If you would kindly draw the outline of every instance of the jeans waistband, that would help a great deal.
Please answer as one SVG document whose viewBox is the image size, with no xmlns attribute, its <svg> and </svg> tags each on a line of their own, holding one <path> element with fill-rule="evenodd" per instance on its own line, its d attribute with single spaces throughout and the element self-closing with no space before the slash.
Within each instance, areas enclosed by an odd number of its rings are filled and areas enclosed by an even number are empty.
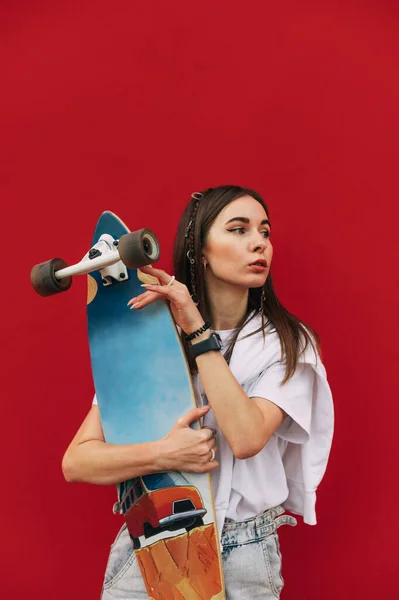
<svg viewBox="0 0 399 600">
<path fill-rule="evenodd" d="M 294 517 L 282 514 L 285 512 L 282 506 L 277 506 L 266 511 L 258 516 L 242 521 L 237 521 L 226 518 L 223 528 L 221 538 L 221 543 L 223 547 L 234 545 L 245 544 L 258 541 L 272 534 L 282 525 L 287 524 L 294 527 L 298 522 Z"/>
</svg>

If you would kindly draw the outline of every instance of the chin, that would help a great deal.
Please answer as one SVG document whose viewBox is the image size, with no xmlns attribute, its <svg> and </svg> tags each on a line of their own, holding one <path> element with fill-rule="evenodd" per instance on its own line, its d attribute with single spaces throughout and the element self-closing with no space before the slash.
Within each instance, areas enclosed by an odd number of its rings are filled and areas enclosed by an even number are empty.
<svg viewBox="0 0 399 600">
<path fill-rule="evenodd" d="M 262 275 L 261 277 L 253 277 L 251 283 L 249 283 L 248 287 L 251 288 L 259 288 L 263 287 L 267 280 L 267 276 Z"/>
<path fill-rule="evenodd" d="M 248 290 L 252 289 L 261 288 L 263 287 L 266 281 L 266 279 L 265 279 L 261 281 L 259 279 L 256 281 L 251 281 L 241 282 L 237 283 L 238 286 Z"/>
</svg>

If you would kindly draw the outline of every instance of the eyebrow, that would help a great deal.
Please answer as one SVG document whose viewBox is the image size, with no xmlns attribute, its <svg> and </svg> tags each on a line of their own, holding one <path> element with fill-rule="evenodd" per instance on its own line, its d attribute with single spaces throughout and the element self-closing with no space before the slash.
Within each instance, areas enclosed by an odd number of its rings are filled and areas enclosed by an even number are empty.
<svg viewBox="0 0 399 600">
<path fill-rule="evenodd" d="M 229 219 L 226 223 L 226 225 L 234 221 L 239 221 L 249 225 L 250 221 L 248 218 L 244 217 L 236 217 Z M 261 225 L 266 224 L 271 228 L 271 224 L 269 220 L 267 219 L 265 219 L 261 221 Z"/>
</svg>

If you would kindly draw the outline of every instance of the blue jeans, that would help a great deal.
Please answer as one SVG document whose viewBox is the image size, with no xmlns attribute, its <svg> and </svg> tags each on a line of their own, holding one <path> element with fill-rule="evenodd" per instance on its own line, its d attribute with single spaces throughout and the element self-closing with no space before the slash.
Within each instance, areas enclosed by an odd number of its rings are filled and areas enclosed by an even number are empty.
<svg viewBox="0 0 399 600">
<path fill-rule="evenodd" d="M 223 549 L 222 556 L 226 594 L 226 600 L 275 600 L 279 598 L 284 582 L 281 573 L 281 558 L 277 530 L 281 525 L 288 524 L 292 526 L 296 525 L 296 520 L 291 516 L 283 515 L 284 510 L 281 506 L 271 509 L 254 518 L 239 522 L 226 519 L 222 533 L 221 540 Z M 125 525 L 123 525 L 111 549 L 106 569 L 101 600 L 147 600 L 148 596 L 142 578 L 131 540 Z"/>
</svg>

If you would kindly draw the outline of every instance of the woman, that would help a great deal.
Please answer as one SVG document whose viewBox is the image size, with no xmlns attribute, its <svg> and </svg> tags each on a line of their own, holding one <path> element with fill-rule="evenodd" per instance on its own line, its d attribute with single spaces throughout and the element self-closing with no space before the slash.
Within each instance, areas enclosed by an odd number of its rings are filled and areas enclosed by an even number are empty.
<svg viewBox="0 0 399 600">
<path fill-rule="evenodd" d="M 146 285 L 144 293 L 128 302 L 132 310 L 139 310 L 158 300 L 167 300 L 180 333 L 193 375 L 196 394 L 199 406 L 180 419 L 164 439 L 147 444 L 112 446 L 104 442 L 98 410 L 95 403 L 65 454 L 63 468 L 66 480 L 113 484 L 140 475 L 163 470 L 210 472 L 223 553 L 223 565 L 227 600 L 279 599 L 283 584 L 277 528 L 284 524 L 296 525 L 295 518 L 283 514 L 285 508 L 303 516 L 305 522 L 315 524 L 316 489 L 326 468 L 333 433 L 333 411 L 331 394 L 319 355 L 317 334 L 283 307 L 274 293 L 270 272 L 273 250 L 270 238 L 271 226 L 268 209 L 256 191 L 235 186 L 221 186 L 193 195 L 181 218 L 175 244 L 173 276 L 150 266 L 141 270 L 158 278 L 160 285 Z M 138 599 L 147 598 L 129 535 L 123 526 L 111 551 L 104 582 L 103 599 L 124 598 Z M 202 417 L 205 428 L 193 431 L 188 425 Z"/>
</svg>

